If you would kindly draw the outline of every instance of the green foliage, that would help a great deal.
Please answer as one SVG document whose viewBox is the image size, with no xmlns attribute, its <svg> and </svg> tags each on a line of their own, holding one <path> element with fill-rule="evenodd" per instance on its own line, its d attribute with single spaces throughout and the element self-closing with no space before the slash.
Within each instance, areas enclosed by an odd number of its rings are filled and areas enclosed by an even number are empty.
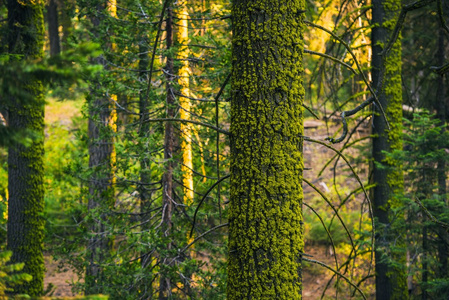
<svg viewBox="0 0 449 300">
<path fill-rule="evenodd" d="M 447 175 L 449 158 L 446 152 L 449 147 L 449 132 L 445 130 L 445 126 L 437 125 L 441 122 L 428 112 L 424 111 L 413 115 L 413 120 L 405 120 L 404 150 L 397 150 L 386 156 L 402 162 L 405 176 L 405 194 L 400 196 L 403 206 L 397 209 L 399 214 L 405 213 L 407 222 L 395 230 L 407 231 L 407 246 L 411 257 L 417 257 L 421 259 L 413 260 L 409 267 L 409 272 L 413 277 L 415 283 L 419 284 L 421 293 L 426 292 L 433 299 L 444 299 L 449 283 L 449 272 L 441 269 L 442 265 L 447 264 L 447 231 L 431 218 L 440 222 L 449 223 L 449 209 L 446 202 L 446 190 L 442 195 L 438 180 L 438 173 L 443 172 Z M 423 273 L 427 274 L 428 278 L 424 281 Z"/>
<path fill-rule="evenodd" d="M 21 59 L 22 55 L 0 53 L 0 68 L 2 71 L 0 74 L 0 93 L 4 100 L 0 105 L 0 113 L 4 113 L 12 105 L 8 102 L 14 99 L 15 103 L 25 105 L 34 101 L 34 95 L 32 90 L 23 88 L 23 83 L 37 80 L 44 85 L 51 88 L 62 87 L 69 89 L 75 85 L 80 85 L 85 80 L 91 77 L 101 70 L 101 66 L 87 63 L 91 57 L 96 56 L 100 54 L 97 44 L 91 43 L 81 43 L 75 48 L 65 51 L 60 55 L 38 60 L 34 59 Z M 28 146 L 35 140 L 40 137 L 37 133 L 29 129 L 14 130 L 5 124 L 5 116 L 0 116 L 0 147 L 4 147 L 18 142 Z"/>
<path fill-rule="evenodd" d="M 5 293 L 12 292 L 15 285 L 21 284 L 32 280 L 32 276 L 26 273 L 20 272 L 24 268 L 24 263 L 8 264 L 12 255 L 12 251 L 0 251 L 0 299 L 8 299 Z M 18 295 L 17 297 L 27 298 L 26 295 Z"/>
</svg>

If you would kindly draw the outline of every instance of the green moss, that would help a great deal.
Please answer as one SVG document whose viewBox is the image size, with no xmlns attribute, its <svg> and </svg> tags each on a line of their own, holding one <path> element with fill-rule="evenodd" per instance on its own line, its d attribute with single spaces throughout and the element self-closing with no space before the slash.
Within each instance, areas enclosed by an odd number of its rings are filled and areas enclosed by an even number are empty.
<svg viewBox="0 0 449 300">
<path fill-rule="evenodd" d="M 304 93 L 302 82 L 303 67 L 302 18 L 298 16 L 304 7 L 304 1 L 275 2 L 266 0 L 252 1 L 233 1 L 233 68 L 231 122 L 231 190 L 228 274 L 228 299 L 301 299 L 301 271 L 300 254 L 303 250 L 302 200 L 303 200 L 301 183 L 303 167 L 302 150 L 303 121 L 302 104 Z"/>
<path fill-rule="evenodd" d="M 408 299 L 405 268 L 406 260 L 405 253 L 398 250 L 405 241 L 401 237 L 401 230 L 397 228 L 401 225 L 403 216 L 397 214 L 398 209 L 402 206 L 399 195 L 403 192 L 403 177 L 401 163 L 391 158 L 385 158 L 380 162 L 384 165 L 386 174 L 382 176 L 375 176 L 378 180 L 376 189 L 381 189 L 381 193 L 374 193 L 381 198 L 386 194 L 386 199 L 373 199 L 377 205 L 375 212 L 377 209 L 376 217 L 388 223 L 388 229 L 382 235 L 381 239 L 377 244 L 377 252 L 388 256 L 388 260 L 395 262 L 385 264 L 386 270 L 385 274 L 386 278 L 383 282 L 389 286 L 379 288 L 391 289 L 390 299 Z M 402 91 L 401 68 L 401 37 L 399 36 L 386 58 L 385 65 L 385 74 L 382 89 L 378 95 L 384 107 L 390 127 L 379 132 L 374 142 L 379 141 L 379 145 L 385 145 L 383 151 L 390 152 L 397 150 L 402 150 Z M 383 23 L 376 26 L 385 28 L 387 33 L 382 41 L 374 41 L 376 45 L 383 47 L 392 33 L 401 9 L 401 1 L 395 0 L 384 0 L 381 4 L 385 13 Z"/>
<path fill-rule="evenodd" d="M 15 292 L 32 296 L 42 295 L 44 270 L 43 248 L 44 222 L 42 215 L 44 206 L 43 167 L 44 106 L 43 85 L 38 81 L 24 82 L 24 89 L 34 98 L 24 104 L 19 101 L 17 105 L 10 108 L 10 126 L 17 130 L 24 129 L 32 132 L 37 136 L 29 147 L 19 145 L 11 147 L 9 153 L 9 190 L 8 247 L 13 253 L 12 262 L 21 262 L 25 264 L 23 271 L 33 277 L 31 281 L 15 287 Z M 9 32 L 8 37 L 10 54 L 21 54 L 22 59 L 37 59 L 43 56 L 44 31 L 43 14 L 43 1 L 8 1 L 8 10 Z"/>
</svg>

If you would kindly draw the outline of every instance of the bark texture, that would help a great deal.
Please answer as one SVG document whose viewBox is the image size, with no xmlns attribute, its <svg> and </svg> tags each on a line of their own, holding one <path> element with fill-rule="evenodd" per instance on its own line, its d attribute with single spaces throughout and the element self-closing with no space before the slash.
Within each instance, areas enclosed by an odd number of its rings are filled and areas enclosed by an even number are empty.
<svg viewBox="0 0 449 300">
<path fill-rule="evenodd" d="M 164 149 L 164 159 L 166 162 L 166 168 L 163 177 L 163 198 L 162 221 L 162 232 L 165 237 L 169 236 L 172 228 L 173 196 L 173 176 L 174 166 L 173 157 L 175 140 L 173 123 L 167 121 L 165 124 Z M 166 65 L 167 83 L 166 110 L 167 118 L 173 118 L 175 115 L 175 99 L 173 91 L 174 73 L 174 68 L 173 57 L 168 56 Z M 160 273 L 159 300 L 171 299 L 172 284 L 170 278 L 166 273 L 169 266 L 170 257 L 161 257 L 162 269 Z M 173 13 L 172 8 L 167 8 L 166 31 L 166 45 L 168 51 L 173 47 Z M 168 237 L 166 249 L 168 252 L 173 246 Z"/>
<path fill-rule="evenodd" d="M 60 54 L 61 50 L 60 44 L 59 29 L 58 12 L 58 8 L 56 0 L 50 0 L 49 4 L 47 7 L 47 15 L 48 27 L 50 46 L 50 55 L 52 56 Z"/>
<path fill-rule="evenodd" d="M 190 87 L 189 80 L 190 74 L 188 57 L 190 52 L 188 46 L 189 41 L 188 30 L 188 19 L 189 17 L 186 0 L 178 1 L 177 17 L 179 17 L 177 35 L 177 41 L 179 44 L 179 49 L 177 55 L 181 63 L 181 66 L 178 71 L 178 82 L 181 95 L 179 98 L 179 102 L 180 108 L 179 115 L 181 119 L 190 119 L 190 115 L 191 105 L 189 97 L 190 97 Z M 184 203 L 189 206 L 193 203 L 194 194 L 193 173 L 192 149 L 191 140 L 192 132 L 190 123 L 180 123 L 181 135 L 181 141 L 182 163 L 181 168 L 183 179 L 184 199 Z"/>
<path fill-rule="evenodd" d="M 115 164 L 114 132 L 116 129 L 116 116 L 111 99 L 106 92 L 108 87 L 100 80 L 91 83 L 91 92 L 87 99 L 89 110 L 88 132 L 89 136 L 89 167 L 92 173 L 89 179 L 89 190 L 88 209 L 92 217 L 89 226 L 90 237 L 87 245 L 88 257 L 87 255 L 88 264 L 86 268 L 86 276 L 85 280 L 86 286 L 85 293 L 89 295 L 93 294 L 104 293 L 105 281 L 102 264 L 106 262 L 110 253 L 112 245 L 111 235 L 108 228 L 106 215 L 115 202 L 114 178 Z M 99 31 L 99 26 L 103 26 L 101 16 L 108 11 L 108 6 L 96 6 L 98 14 L 92 18 L 93 31 L 95 38 L 100 38 Z M 107 64 L 103 56 L 94 59 L 96 64 L 102 64 L 107 70 Z"/>
<path fill-rule="evenodd" d="M 31 80 L 20 85 L 30 95 L 29 99 L 13 99 L 9 107 L 9 125 L 12 130 L 29 130 L 35 133 L 36 137 L 29 147 L 19 144 L 10 146 L 8 154 L 8 186 L 9 190 L 7 232 L 7 248 L 13 252 L 11 263 L 17 263 L 21 262 L 25 264 L 23 271 L 33 276 L 32 281 L 16 287 L 14 293 L 23 293 L 38 297 L 43 291 L 44 264 L 43 253 L 44 221 L 42 216 L 44 207 L 43 169 L 44 139 L 44 103 L 43 86 L 39 80 Z M 43 17 L 43 1 L 27 1 L 7 0 L 8 16 L 8 35 L 9 53 L 23 55 L 21 59 L 38 59 L 43 57 L 44 26 Z"/>
<path fill-rule="evenodd" d="M 300 0 L 285 1 L 265 0 L 237 0 L 233 2 L 232 79 L 231 129 L 231 193 L 229 217 L 229 244 L 227 298 L 231 300 L 236 299 L 301 299 L 301 254 L 303 250 L 302 184 L 303 162 L 302 152 L 303 118 L 302 102 L 304 97 L 302 60 L 303 56 L 303 18 L 304 2 Z"/>
<path fill-rule="evenodd" d="M 386 300 L 393 299 L 408 299 L 405 267 L 406 261 L 406 253 L 400 249 L 404 242 L 402 230 L 394 230 L 404 217 L 401 215 L 395 215 L 395 210 L 401 205 L 397 195 L 403 191 L 403 178 L 400 162 L 385 157 L 384 151 L 402 150 L 402 138 L 401 134 L 402 112 L 401 50 L 401 41 L 399 37 L 384 61 L 380 54 L 389 38 L 401 9 L 401 1 L 395 0 L 373 0 L 372 21 L 375 25 L 372 30 L 372 45 L 373 49 L 372 70 L 373 85 L 378 89 L 378 98 L 386 113 L 387 119 L 390 125 L 390 130 L 378 110 L 374 118 L 373 132 L 375 136 L 373 140 L 373 180 L 376 185 L 373 192 L 374 213 L 377 223 L 375 258 L 376 282 L 376 299 Z M 385 71 L 382 85 L 379 84 L 380 71 L 383 65 Z"/>
</svg>

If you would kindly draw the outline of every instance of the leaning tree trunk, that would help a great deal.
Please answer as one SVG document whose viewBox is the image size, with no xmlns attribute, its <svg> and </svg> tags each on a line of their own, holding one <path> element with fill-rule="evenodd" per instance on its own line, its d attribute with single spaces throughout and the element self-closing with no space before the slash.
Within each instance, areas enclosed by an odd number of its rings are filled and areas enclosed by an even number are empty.
<svg viewBox="0 0 449 300">
<path fill-rule="evenodd" d="M 18 143 L 9 147 L 8 158 L 8 186 L 9 190 L 7 232 L 7 248 L 13 252 L 11 263 L 24 263 L 24 272 L 33 276 L 32 281 L 15 287 L 14 293 L 25 294 L 32 296 L 40 296 L 43 291 L 44 265 L 43 252 L 44 222 L 43 216 L 44 204 L 44 189 L 43 185 L 44 167 L 43 161 L 44 149 L 44 99 L 42 82 L 35 80 L 31 80 L 27 82 L 21 82 L 17 88 L 23 88 L 30 97 L 26 99 L 16 98 L 12 99 L 9 108 L 9 126 L 13 131 L 28 130 L 33 131 L 37 136 L 28 147 Z M 44 29 L 42 1 L 28 2 L 13 0 L 7 0 L 8 16 L 8 41 L 10 54 L 22 55 L 22 59 L 36 60 L 43 57 Z"/>
<path fill-rule="evenodd" d="M 301 299 L 301 256 L 304 246 L 302 208 L 303 194 L 302 185 L 303 163 L 302 151 L 303 133 L 303 110 L 302 106 L 304 94 L 303 83 L 303 25 L 304 1 L 300 0 L 285 1 L 269 0 L 235 0 L 233 4 L 232 78 L 231 127 L 231 189 L 229 217 L 229 240 L 227 298 L 231 300 L 238 299 Z"/>
<path fill-rule="evenodd" d="M 403 222 L 403 216 L 393 216 L 393 211 L 401 205 L 398 195 L 403 191 L 403 177 L 400 162 L 386 158 L 384 152 L 390 152 L 394 150 L 402 150 L 401 126 L 402 122 L 402 97 L 401 74 L 401 41 L 398 39 L 385 59 L 380 55 L 391 33 L 401 9 L 401 0 L 373 0 L 372 20 L 375 25 L 372 30 L 372 45 L 373 49 L 372 70 L 373 85 L 377 88 L 379 101 L 385 110 L 390 129 L 378 110 L 374 116 L 373 137 L 373 180 L 376 185 L 373 192 L 374 213 L 377 223 L 375 258 L 376 284 L 376 299 L 382 300 L 397 299 L 407 299 L 408 293 L 406 278 L 406 253 L 394 249 L 404 246 L 404 233 L 396 226 Z M 383 81 L 379 84 L 382 66 L 384 68 Z"/>
</svg>

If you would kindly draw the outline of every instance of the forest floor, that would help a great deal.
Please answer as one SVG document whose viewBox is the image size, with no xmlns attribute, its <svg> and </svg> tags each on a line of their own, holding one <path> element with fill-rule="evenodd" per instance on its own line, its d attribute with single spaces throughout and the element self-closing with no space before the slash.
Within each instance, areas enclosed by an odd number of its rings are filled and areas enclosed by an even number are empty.
<svg viewBox="0 0 449 300">
<path fill-rule="evenodd" d="M 364 229 L 369 231 L 369 219 L 364 196 L 360 192 L 352 194 L 359 186 L 357 181 L 342 158 L 337 164 L 331 163 L 320 176 L 319 172 L 329 159 L 335 155 L 334 151 L 325 146 L 315 143 L 305 142 L 303 147 L 305 166 L 304 177 L 322 192 L 322 193 L 335 208 L 339 206 L 343 198 L 348 197 L 349 201 L 339 211 L 346 224 L 351 235 L 355 236 L 355 231 Z M 315 261 L 319 261 L 334 269 L 336 265 L 334 251 L 319 220 L 310 209 L 304 207 L 305 235 L 305 257 Z M 47 271 L 45 281 L 45 288 L 50 284 L 54 285 L 53 296 L 76 296 L 72 291 L 72 283 L 79 281 L 75 271 L 66 268 L 58 269 L 59 262 L 53 260 L 50 254 L 45 257 Z M 333 273 L 322 266 L 306 261 L 303 265 L 303 298 L 312 300 L 321 298 L 322 293 Z M 82 101 L 69 101 L 59 102 L 51 99 L 47 105 L 46 118 L 47 125 L 57 124 L 68 128 L 72 125 L 70 120 L 80 112 Z M 304 183 L 304 202 L 313 207 L 329 227 L 334 212 L 318 193 Z M 337 263 L 341 266 L 351 254 L 351 246 L 342 227 L 335 218 L 331 232 L 334 237 Z M 340 124 L 331 122 L 327 124 L 321 121 L 313 120 L 307 120 L 305 124 L 305 135 L 319 141 L 323 141 L 327 137 L 338 131 Z M 365 182 L 368 173 L 366 151 L 367 144 L 363 141 L 359 148 L 352 148 L 344 151 L 362 181 Z M 345 276 L 355 282 L 373 273 L 369 255 L 360 256 L 357 261 L 346 265 Z M 326 291 L 324 299 L 349 299 L 354 290 L 343 279 L 339 279 L 338 288 L 334 278 Z M 368 300 L 373 298 L 373 278 L 369 278 L 360 285 Z M 362 139 L 369 134 L 366 124 L 356 132 L 351 140 Z M 341 149 L 342 145 L 335 145 L 335 149 Z M 354 299 L 360 299 L 357 293 Z"/>
</svg>

